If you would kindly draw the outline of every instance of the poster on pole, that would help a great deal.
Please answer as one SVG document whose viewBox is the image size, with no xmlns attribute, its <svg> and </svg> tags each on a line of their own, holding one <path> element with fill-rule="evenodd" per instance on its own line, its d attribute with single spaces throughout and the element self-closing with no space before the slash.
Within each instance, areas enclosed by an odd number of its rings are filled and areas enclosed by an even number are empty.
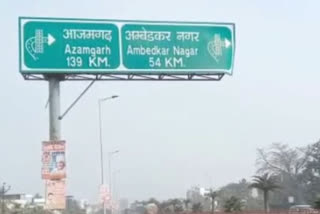
<svg viewBox="0 0 320 214">
<path fill-rule="evenodd" d="M 66 195 L 65 197 L 66 189 L 66 185 L 65 180 L 47 180 L 46 183 L 46 203 L 45 208 L 49 210 L 61 210 L 66 208 Z"/>
<path fill-rule="evenodd" d="M 42 179 L 47 180 L 57 180 L 66 178 L 66 170 L 65 149 L 65 141 L 44 141 L 42 144 Z"/>
<path fill-rule="evenodd" d="M 107 205 L 110 201 L 111 197 L 107 187 L 105 185 L 101 185 L 100 188 L 100 200 L 102 204 Z"/>
</svg>

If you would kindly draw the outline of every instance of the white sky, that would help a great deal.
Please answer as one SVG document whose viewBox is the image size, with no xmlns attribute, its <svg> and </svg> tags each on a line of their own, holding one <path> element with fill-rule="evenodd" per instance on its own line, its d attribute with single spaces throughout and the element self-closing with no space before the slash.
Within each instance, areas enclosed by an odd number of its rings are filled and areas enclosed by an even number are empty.
<svg viewBox="0 0 320 214">
<path fill-rule="evenodd" d="M 146 199 L 152 196 L 161 199 L 184 196 L 188 187 L 195 185 L 219 187 L 230 182 L 251 177 L 255 172 L 256 148 L 266 146 L 273 142 L 284 142 L 294 146 L 301 146 L 318 140 L 320 131 L 319 67 L 320 31 L 320 2 L 316 0 L 271 0 L 267 1 L 207 0 L 188 1 L 176 0 L 149 1 L 145 0 L 128 1 L 76 0 L 49 0 L 45 1 L 25 0 L 14 1 L 2 0 L 0 4 L 0 16 L 2 49 L 0 53 L 1 69 L 0 100 L 0 131 L 1 135 L 0 154 L 0 181 L 10 183 L 14 192 L 34 193 L 38 192 L 43 193 L 43 183 L 40 177 L 41 157 L 41 141 L 48 139 L 48 112 L 44 108 L 48 95 L 46 82 L 24 81 L 18 70 L 18 17 L 22 16 L 149 20 L 182 21 L 234 22 L 236 26 L 236 58 L 233 77 L 227 76 L 220 82 L 98 82 L 63 121 L 63 138 L 68 142 L 68 193 L 80 198 L 97 199 L 100 180 L 98 132 L 98 113 L 97 98 L 119 93 L 120 98 L 104 104 L 103 115 L 105 152 L 120 149 L 120 154 L 113 159 L 114 169 L 119 170 L 116 176 L 116 188 L 118 195 L 132 199 Z M 62 110 L 66 109 L 89 82 L 63 82 L 62 87 Z"/>
</svg>

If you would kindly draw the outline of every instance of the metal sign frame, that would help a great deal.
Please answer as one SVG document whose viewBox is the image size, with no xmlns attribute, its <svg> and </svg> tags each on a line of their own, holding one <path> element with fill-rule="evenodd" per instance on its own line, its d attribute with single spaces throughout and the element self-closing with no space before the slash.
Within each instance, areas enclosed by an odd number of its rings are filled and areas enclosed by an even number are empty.
<svg viewBox="0 0 320 214">
<path fill-rule="evenodd" d="M 154 74 L 156 75 L 131 75 L 121 74 L 117 75 L 111 74 L 89 74 L 75 75 L 69 74 L 67 75 L 58 75 L 61 81 L 90 81 L 94 80 L 101 81 L 191 81 L 189 80 L 196 81 L 219 81 L 223 78 L 225 74 L 198 75 L 194 74 L 178 75 Z M 31 80 L 35 81 L 48 80 L 48 76 L 52 76 L 52 74 L 48 75 L 36 74 L 22 74 L 25 80 Z"/>
</svg>

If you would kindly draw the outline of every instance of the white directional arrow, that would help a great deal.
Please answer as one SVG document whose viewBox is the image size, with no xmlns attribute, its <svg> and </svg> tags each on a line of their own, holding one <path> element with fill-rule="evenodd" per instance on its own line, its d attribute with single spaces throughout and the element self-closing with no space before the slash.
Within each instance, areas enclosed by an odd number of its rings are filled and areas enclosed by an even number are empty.
<svg viewBox="0 0 320 214">
<path fill-rule="evenodd" d="M 48 34 L 48 44 L 49 46 L 55 42 L 57 40 L 50 34 Z"/>
<path fill-rule="evenodd" d="M 231 42 L 227 39 L 225 39 L 225 47 L 227 48 L 231 46 Z"/>
</svg>

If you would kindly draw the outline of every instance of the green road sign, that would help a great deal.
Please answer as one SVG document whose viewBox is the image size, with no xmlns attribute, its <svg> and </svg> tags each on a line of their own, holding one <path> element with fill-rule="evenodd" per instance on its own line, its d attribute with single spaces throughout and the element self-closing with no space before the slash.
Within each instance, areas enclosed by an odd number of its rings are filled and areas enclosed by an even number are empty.
<svg viewBox="0 0 320 214">
<path fill-rule="evenodd" d="M 121 28 L 122 53 L 124 66 L 129 69 L 135 69 L 188 70 L 214 69 L 227 71 L 232 69 L 233 51 L 232 44 L 233 38 L 233 34 L 231 29 L 227 27 L 189 25 L 185 26 L 165 25 L 128 24 L 127 24 Z"/>
<path fill-rule="evenodd" d="M 120 64 L 119 49 L 119 32 L 117 26 L 113 24 L 95 23 L 56 22 L 58 21 L 45 22 L 36 20 L 24 23 L 22 30 L 23 34 L 21 39 L 23 44 L 21 57 L 24 65 L 28 70 L 49 69 L 53 71 L 58 71 L 67 72 L 68 70 L 85 69 L 107 69 L 105 70 L 118 68 Z"/>
<path fill-rule="evenodd" d="M 32 18 L 19 18 L 20 38 L 20 71 L 24 74 L 50 74 L 54 73 L 71 74 L 167 74 L 232 74 L 235 48 L 235 24 L 198 23 L 178 22 L 155 22 L 100 20 L 74 19 Z"/>
</svg>

